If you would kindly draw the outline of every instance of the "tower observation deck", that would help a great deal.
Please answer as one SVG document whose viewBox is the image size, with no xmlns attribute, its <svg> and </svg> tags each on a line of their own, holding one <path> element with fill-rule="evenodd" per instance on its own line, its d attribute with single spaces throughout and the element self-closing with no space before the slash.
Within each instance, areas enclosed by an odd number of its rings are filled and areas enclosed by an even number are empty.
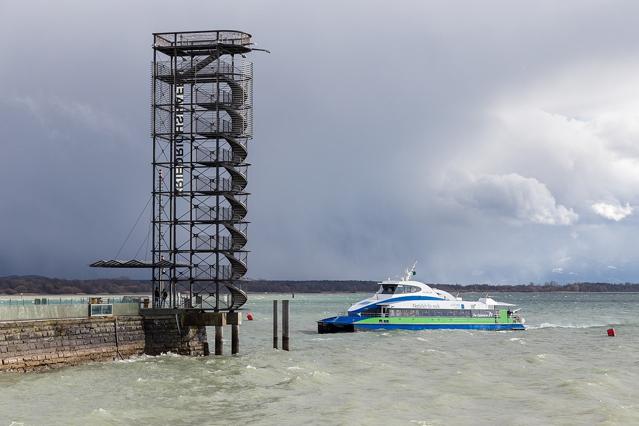
<svg viewBox="0 0 639 426">
<path fill-rule="evenodd" d="M 237 283 L 247 273 L 247 200 L 248 144 L 253 134 L 253 64 L 245 56 L 252 51 L 251 34 L 237 31 L 198 31 L 198 32 L 153 33 L 153 44 L 151 120 L 151 135 L 153 142 L 152 258 L 151 262 L 153 289 L 166 297 L 153 297 L 153 307 L 227 311 L 239 309 L 246 301 L 246 295 Z"/>
</svg>

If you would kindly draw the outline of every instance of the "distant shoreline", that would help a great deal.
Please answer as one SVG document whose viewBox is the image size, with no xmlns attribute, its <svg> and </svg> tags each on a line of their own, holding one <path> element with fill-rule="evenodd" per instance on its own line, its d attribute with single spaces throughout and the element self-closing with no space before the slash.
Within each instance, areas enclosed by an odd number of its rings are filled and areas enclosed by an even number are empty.
<svg viewBox="0 0 639 426">
<path fill-rule="evenodd" d="M 0 295 L 6 296 L 69 295 L 122 294 L 150 294 L 150 282 L 146 280 L 116 279 L 70 280 L 35 276 L 0 276 Z M 572 283 L 568 284 L 544 283 L 545 284 L 505 285 L 475 284 L 464 285 L 452 284 L 430 284 L 451 293 L 487 293 L 510 292 L 543 293 L 554 292 L 613 293 L 632 293 L 639 292 L 639 284 L 633 283 L 616 284 L 608 283 Z M 379 284 L 375 281 L 335 280 L 249 280 L 240 282 L 240 286 L 250 293 L 370 293 L 375 292 Z"/>
</svg>

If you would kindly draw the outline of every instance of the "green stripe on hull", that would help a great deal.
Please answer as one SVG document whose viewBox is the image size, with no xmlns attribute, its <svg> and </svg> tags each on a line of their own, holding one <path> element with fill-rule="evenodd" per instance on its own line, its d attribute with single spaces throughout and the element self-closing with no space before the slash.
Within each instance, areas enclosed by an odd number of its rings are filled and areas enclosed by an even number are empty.
<svg viewBox="0 0 639 426">
<path fill-rule="evenodd" d="M 380 317 L 366 318 L 355 322 L 355 324 L 377 324 L 381 323 L 388 324 L 512 324 L 513 322 L 509 317 L 504 318 L 500 316 L 496 318 L 492 317 L 483 318 L 461 317 L 386 317 L 382 318 Z"/>
</svg>

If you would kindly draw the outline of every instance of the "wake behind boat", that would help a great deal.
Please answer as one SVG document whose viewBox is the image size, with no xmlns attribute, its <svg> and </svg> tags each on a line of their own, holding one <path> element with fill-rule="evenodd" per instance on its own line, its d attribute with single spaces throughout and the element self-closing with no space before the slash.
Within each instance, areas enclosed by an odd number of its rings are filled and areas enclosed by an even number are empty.
<svg viewBox="0 0 639 426">
<path fill-rule="evenodd" d="M 349 308 L 347 314 L 328 318 L 318 321 L 318 333 L 352 332 L 357 330 L 376 329 L 469 329 L 492 330 L 525 330 L 524 321 L 513 304 L 498 302 L 488 297 L 481 298 L 476 301 L 465 301 L 460 297 L 456 297 L 445 291 L 431 287 L 418 281 L 410 280 L 415 274 L 415 265 L 403 279 L 382 281 L 378 291 L 370 297 L 354 304 Z"/>
</svg>

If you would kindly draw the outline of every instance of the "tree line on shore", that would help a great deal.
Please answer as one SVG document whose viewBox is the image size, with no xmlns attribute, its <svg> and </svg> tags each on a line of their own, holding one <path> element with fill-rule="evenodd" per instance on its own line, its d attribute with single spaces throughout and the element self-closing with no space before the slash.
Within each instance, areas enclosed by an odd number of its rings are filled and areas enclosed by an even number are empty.
<svg viewBox="0 0 639 426">
<path fill-rule="evenodd" d="M 148 280 L 134 280 L 126 278 L 109 279 L 72 280 L 34 276 L 7 276 L 0 278 L 0 294 L 8 295 L 29 294 L 121 294 L 150 293 L 151 285 Z M 507 285 L 473 284 L 468 285 L 448 284 L 431 284 L 436 287 L 454 294 L 470 292 L 484 293 L 505 292 L 639 292 L 639 284 L 633 283 L 580 283 L 560 284 L 553 282 L 539 284 Z M 376 291 L 378 283 L 373 281 L 308 280 L 304 281 L 280 280 L 247 280 L 241 282 L 241 287 L 249 292 L 306 293 L 335 292 L 361 292 L 368 293 Z"/>
</svg>

